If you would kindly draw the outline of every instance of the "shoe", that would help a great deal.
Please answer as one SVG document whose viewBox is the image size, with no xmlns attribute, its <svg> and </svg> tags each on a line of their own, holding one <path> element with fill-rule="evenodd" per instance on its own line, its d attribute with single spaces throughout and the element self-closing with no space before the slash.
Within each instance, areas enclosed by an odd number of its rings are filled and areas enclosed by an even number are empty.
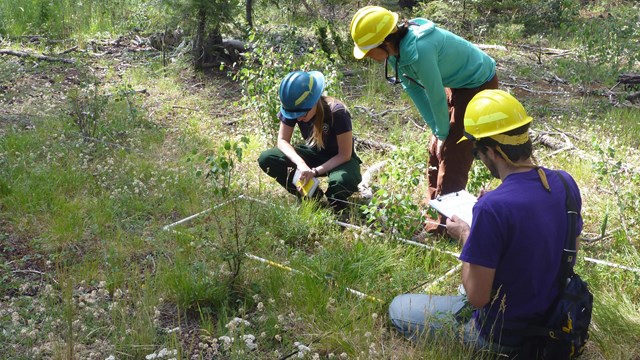
<svg viewBox="0 0 640 360">
<path fill-rule="evenodd" d="M 415 242 L 422 243 L 426 244 L 427 243 L 435 237 L 435 236 L 431 234 L 427 231 L 424 229 L 422 229 L 411 237 L 411 240 Z"/>
</svg>

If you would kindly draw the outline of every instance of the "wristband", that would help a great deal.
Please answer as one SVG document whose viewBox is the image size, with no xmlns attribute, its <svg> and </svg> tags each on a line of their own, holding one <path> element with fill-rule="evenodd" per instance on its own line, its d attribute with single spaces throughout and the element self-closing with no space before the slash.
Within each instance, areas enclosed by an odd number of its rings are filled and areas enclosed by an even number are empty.
<svg viewBox="0 0 640 360">
<path fill-rule="evenodd" d="M 315 176 L 317 177 L 319 174 L 317 169 L 315 168 L 312 169 L 312 170 Z"/>
</svg>

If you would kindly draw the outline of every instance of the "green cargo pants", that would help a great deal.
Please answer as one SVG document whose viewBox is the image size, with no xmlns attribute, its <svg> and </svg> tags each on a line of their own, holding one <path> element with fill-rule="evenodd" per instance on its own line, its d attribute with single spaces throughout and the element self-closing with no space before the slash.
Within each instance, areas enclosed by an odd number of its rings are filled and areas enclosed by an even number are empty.
<svg viewBox="0 0 640 360">
<path fill-rule="evenodd" d="M 358 190 L 358 185 L 362 179 L 360 171 L 360 160 L 354 152 L 351 159 L 347 162 L 333 169 L 326 174 L 328 177 L 328 187 L 325 193 L 331 206 L 339 210 L 346 206 L 346 199 L 351 195 Z M 297 189 L 291 182 L 293 175 L 292 167 L 295 171 L 296 165 L 286 157 L 284 153 L 277 148 L 271 148 L 261 153 L 258 162 L 263 171 L 273 178 L 290 193 L 299 196 Z M 298 154 L 306 163 L 311 168 L 319 166 L 331 158 L 331 156 L 325 155 L 306 145 L 296 145 L 294 148 Z"/>
</svg>

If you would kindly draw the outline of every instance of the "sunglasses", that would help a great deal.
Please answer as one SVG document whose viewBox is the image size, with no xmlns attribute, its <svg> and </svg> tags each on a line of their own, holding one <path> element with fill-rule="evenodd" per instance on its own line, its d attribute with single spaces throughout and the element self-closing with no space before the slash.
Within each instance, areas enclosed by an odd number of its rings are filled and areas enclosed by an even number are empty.
<svg viewBox="0 0 640 360">
<path fill-rule="evenodd" d="M 479 160 L 480 159 L 479 155 L 479 151 L 477 147 L 476 149 L 475 146 L 472 150 L 472 154 L 475 160 Z"/>
<path fill-rule="evenodd" d="M 479 145 L 475 144 L 472 150 L 472 154 L 475 160 L 480 160 L 480 155 L 481 151 L 482 153 L 486 152 L 486 147 L 481 145 Z"/>
<path fill-rule="evenodd" d="M 388 71 L 389 68 L 388 63 L 388 59 L 389 58 L 385 59 L 385 66 L 384 64 L 385 70 L 385 79 L 392 85 L 400 84 L 402 82 L 401 81 L 398 77 L 398 62 L 400 61 L 395 61 L 395 76 L 389 76 Z"/>
<path fill-rule="evenodd" d="M 395 72 L 395 76 L 389 76 L 388 70 L 389 70 L 388 62 L 388 58 L 386 59 L 385 60 L 385 79 L 392 85 L 401 84 L 403 81 L 399 79 L 398 74 L 398 68 L 399 58 L 396 59 L 394 68 Z M 413 78 L 407 75 L 408 74 L 403 74 L 404 77 L 410 81 L 414 83 L 423 89 L 425 89 L 423 85 Z"/>
</svg>

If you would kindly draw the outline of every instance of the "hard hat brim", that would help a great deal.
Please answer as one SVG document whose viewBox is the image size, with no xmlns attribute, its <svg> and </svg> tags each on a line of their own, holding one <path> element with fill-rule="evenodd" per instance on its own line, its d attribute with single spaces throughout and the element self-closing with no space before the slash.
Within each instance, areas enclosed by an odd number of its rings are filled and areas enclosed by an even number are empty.
<svg viewBox="0 0 640 360">
<path fill-rule="evenodd" d="M 354 45 L 353 54 L 354 57 L 358 60 L 359 60 L 363 59 L 368 51 L 364 51 L 360 49 L 357 45 Z"/>
<path fill-rule="evenodd" d="M 300 117 L 304 116 L 308 111 L 300 112 L 291 112 L 284 109 L 281 104 L 280 108 L 280 112 L 284 118 L 288 119 L 289 120 L 296 120 Z"/>
</svg>

